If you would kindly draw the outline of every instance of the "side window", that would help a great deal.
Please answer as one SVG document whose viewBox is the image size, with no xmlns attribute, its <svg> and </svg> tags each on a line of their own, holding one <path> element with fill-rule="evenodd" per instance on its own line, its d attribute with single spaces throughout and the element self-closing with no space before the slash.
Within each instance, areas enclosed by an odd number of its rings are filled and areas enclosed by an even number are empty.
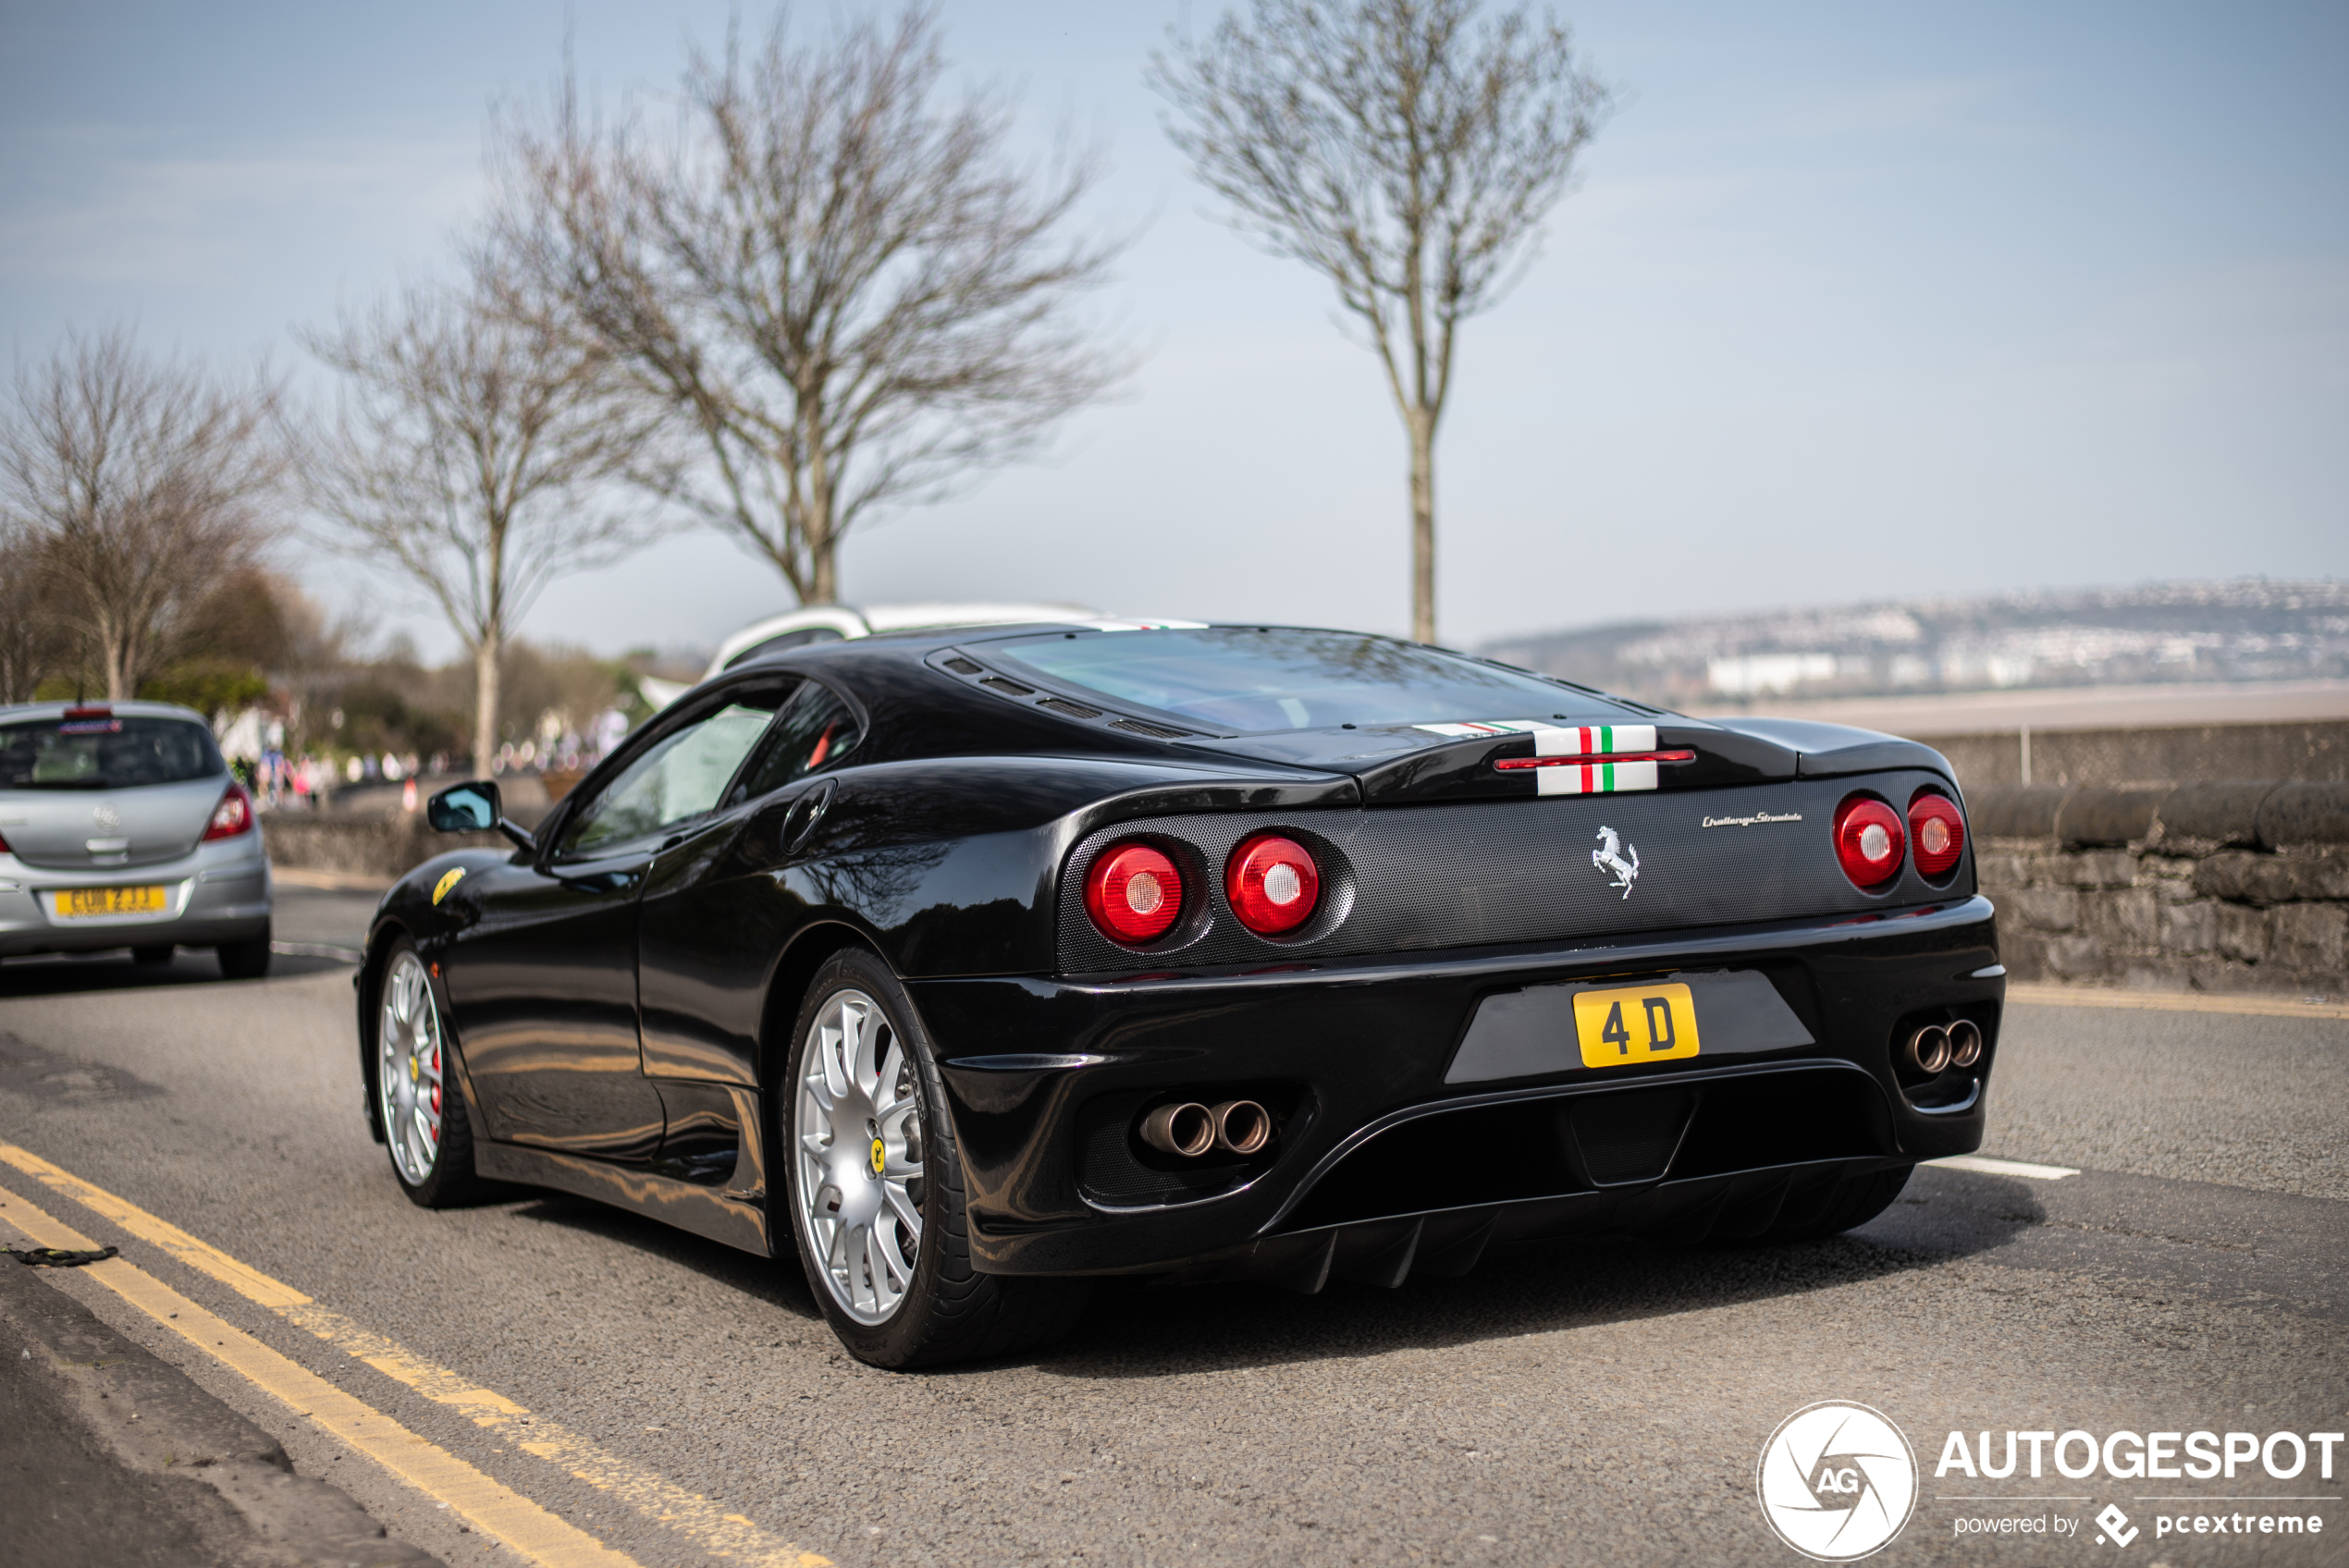
<svg viewBox="0 0 2349 1568">
<path fill-rule="evenodd" d="M 562 860 L 586 857 L 708 813 L 717 806 L 727 785 L 771 722 L 777 693 L 748 694 L 656 741 L 567 824 L 556 855 Z"/>
<path fill-rule="evenodd" d="M 778 716 L 767 742 L 737 793 L 738 800 L 762 795 L 809 774 L 836 764 L 861 741 L 861 729 L 854 713 L 837 693 L 811 680 L 801 686 Z"/>
</svg>

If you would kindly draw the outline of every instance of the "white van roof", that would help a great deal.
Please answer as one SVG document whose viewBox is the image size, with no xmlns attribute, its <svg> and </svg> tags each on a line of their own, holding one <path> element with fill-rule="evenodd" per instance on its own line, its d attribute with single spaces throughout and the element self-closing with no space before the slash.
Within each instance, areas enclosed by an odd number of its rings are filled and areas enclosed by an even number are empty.
<svg viewBox="0 0 2349 1568">
<path fill-rule="evenodd" d="M 723 640 L 703 679 L 716 675 L 757 649 L 784 637 L 812 632 L 806 641 L 845 640 L 889 632 L 960 626 L 1014 625 L 1039 622 L 1097 621 L 1102 613 L 1090 607 L 1064 603 L 921 603 L 861 606 L 832 605 L 808 606 L 755 622 Z"/>
</svg>

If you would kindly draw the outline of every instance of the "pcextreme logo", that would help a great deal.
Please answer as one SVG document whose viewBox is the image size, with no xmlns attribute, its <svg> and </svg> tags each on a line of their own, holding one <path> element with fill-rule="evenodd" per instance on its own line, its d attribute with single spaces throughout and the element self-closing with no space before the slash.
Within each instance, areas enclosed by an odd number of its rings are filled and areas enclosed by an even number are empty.
<svg viewBox="0 0 2349 1568">
<path fill-rule="evenodd" d="M 1757 1493 L 1765 1520 L 1788 1547 L 1814 1561 L 1842 1562 L 1867 1557 L 1895 1539 L 1911 1518 L 1918 1495 L 1918 1464 L 1904 1434 L 1883 1414 L 1863 1404 L 1831 1401 L 1805 1406 L 1782 1422 L 1765 1446 L 1757 1469 Z"/>
</svg>

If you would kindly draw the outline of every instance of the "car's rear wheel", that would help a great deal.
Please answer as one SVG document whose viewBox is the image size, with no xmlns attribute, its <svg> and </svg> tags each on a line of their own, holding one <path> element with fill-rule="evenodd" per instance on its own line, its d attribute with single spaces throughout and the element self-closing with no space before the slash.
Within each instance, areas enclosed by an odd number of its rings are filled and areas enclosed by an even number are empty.
<svg viewBox="0 0 2349 1568">
<path fill-rule="evenodd" d="M 271 932 L 265 926 L 258 937 L 245 941 L 220 943 L 216 949 L 217 962 L 224 977 L 230 979 L 256 979 L 266 975 L 271 961 Z"/>
<path fill-rule="evenodd" d="M 409 1198 L 424 1207 L 448 1207 L 472 1200 L 479 1191 L 463 1098 L 457 1086 L 426 970 L 412 944 L 403 937 L 387 953 L 377 988 L 373 1087 L 394 1171 Z"/>
<path fill-rule="evenodd" d="M 990 1276 L 973 1268 L 958 1149 L 931 1048 L 907 995 L 885 964 L 868 952 L 851 949 L 828 961 L 807 992 L 795 1024 L 789 1075 L 779 1086 L 777 1114 L 786 1153 L 788 1206 L 797 1248 L 816 1298 L 842 1343 L 861 1360 L 888 1368 L 929 1365 L 1033 1351 L 1075 1325 L 1088 1293 L 1088 1281 Z"/>
</svg>

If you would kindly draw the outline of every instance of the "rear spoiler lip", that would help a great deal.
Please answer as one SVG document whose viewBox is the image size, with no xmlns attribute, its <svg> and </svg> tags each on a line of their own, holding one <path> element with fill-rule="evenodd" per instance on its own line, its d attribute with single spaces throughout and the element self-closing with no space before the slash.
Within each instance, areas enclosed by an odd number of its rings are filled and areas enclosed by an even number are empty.
<svg viewBox="0 0 2349 1568">
<path fill-rule="evenodd" d="M 1807 720 L 1741 717 L 1716 718 L 1708 722 L 1718 729 L 1777 744 L 1794 753 L 1796 778 L 1833 778 L 1900 768 L 1924 768 L 1939 773 L 1956 787 L 1954 769 L 1943 754 L 1920 741 L 1853 727 Z"/>
</svg>

